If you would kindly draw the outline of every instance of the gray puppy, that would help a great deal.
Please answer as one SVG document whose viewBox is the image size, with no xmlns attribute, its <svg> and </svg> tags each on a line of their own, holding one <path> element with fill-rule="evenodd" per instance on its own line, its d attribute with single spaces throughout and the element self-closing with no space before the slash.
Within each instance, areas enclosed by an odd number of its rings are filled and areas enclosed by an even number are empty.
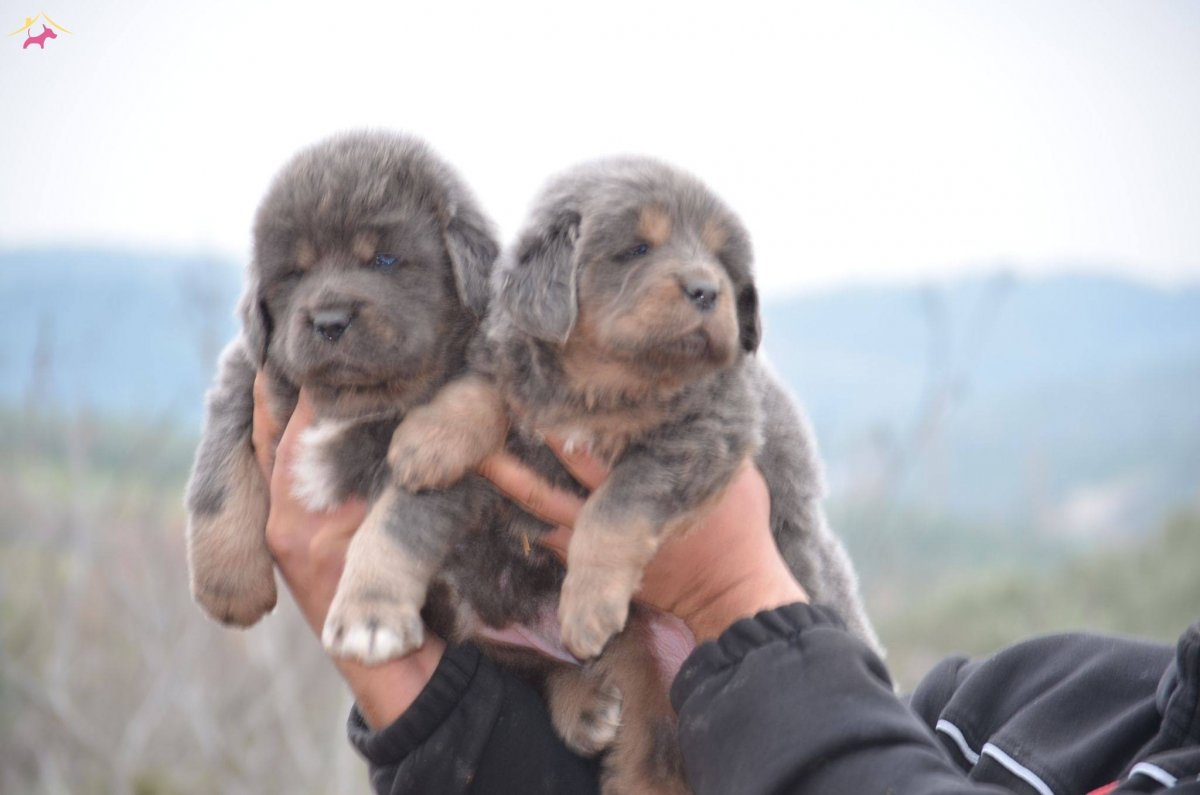
<svg viewBox="0 0 1200 795">
<path fill-rule="evenodd" d="M 503 255 L 494 276 L 492 302 L 481 339 L 471 348 L 470 373 L 446 386 L 432 402 L 411 411 L 394 435 L 388 456 L 397 481 L 415 494 L 456 484 L 489 453 L 507 444 L 555 483 L 574 485 L 556 462 L 534 451 L 539 433 L 553 433 L 592 450 L 613 465 L 608 480 L 587 499 L 575 527 L 558 608 L 563 643 L 576 657 L 598 659 L 584 670 L 592 681 L 551 680 L 551 710 L 560 731 L 578 750 L 594 750 L 615 742 L 607 782 L 616 791 L 682 791 L 669 707 L 646 677 L 645 624 L 640 618 L 622 633 L 644 567 L 664 540 L 687 527 L 727 486 L 744 457 L 752 456 L 770 490 L 772 531 L 784 558 L 814 600 L 836 607 L 854 633 L 878 650 L 878 642 L 865 614 L 849 558 L 827 526 L 821 506 L 822 476 L 813 435 L 789 396 L 756 356 L 760 324 L 748 233 L 732 212 L 697 179 L 656 161 L 627 157 L 579 166 L 548 183 L 515 247 Z M 491 527 L 501 537 L 525 546 L 525 557 L 510 555 L 508 582 L 529 578 L 553 563 L 529 552 L 528 535 L 546 528 L 513 515 Z"/>
<path fill-rule="evenodd" d="M 334 137 L 297 154 L 279 173 L 259 207 L 254 230 L 254 252 L 239 312 L 244 330 L 223 352 L 216 384 L 209 394 L 205 428 L 187 491 L 189 566 L 194 597 L 215 619 L 242 627 L 253 623 L 274 606 L 276 597 L 272 561 L 264 536 L 269 489 L 256 465 L 251 439 L 254 377 L 259 368 L 269 376 L 270 400 L 276 416 L 289 417 L 301 386 L 312 396 L 317 421 L 302 439 L 296 467 L 297 493 L 311 508 L 327 508 L 355 494 L 373 501 L 368 517 L 354 537 L 323 638 L 330 651 L 373 663 L 405 652 L 422 642 L 421 610 L 432 573 L 437 571 L 461 528 L 480 524 L 485 488 L 472 478 L 443 493 L 411 494 L 392 485 L 384 458 L 388 443 L 400 419 L 464 367 L 467 346 L 486 308 L 489 273 L 499 250 L 489 226 L 461 179 L 420 141 L 396 134 L 367 132 Z"/>
</svg>

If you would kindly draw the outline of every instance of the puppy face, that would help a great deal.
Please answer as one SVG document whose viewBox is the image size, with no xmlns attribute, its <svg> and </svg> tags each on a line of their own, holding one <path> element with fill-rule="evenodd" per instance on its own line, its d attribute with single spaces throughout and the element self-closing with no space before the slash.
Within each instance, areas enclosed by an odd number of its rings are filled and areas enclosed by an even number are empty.
<svg viewBox="0 0 1200 795">
<path fill-rule="evenodd" d="M 489 229 L 458 179 L 419 142 L 392 134 L 365 133 L 332 139 L 301 153 L 280 173 L 260 208 L 256 223 L 252 284 L 244 310 L 248 330 L 257 334 L 262 350 L 295 384 L 329 390 L 397 392 L 445 362 L 448 343 L 462 337 L 462 328 L 482 313 L 486 300 L 487 275 L 497 251 Z"/>
<path fill-rule="evenodd" d="M 739 336 L 733 282 L 720 260 L 725 235 L 721 219 L 655 203 L 638 203 L 615 213 L 592 218 L 580 243 L 578 271 L 578 317 L 569 348 L 597 348 L 639 370 L 653 371 L 664 368 L 675 374 L 686 375 L 732 364 L 738 352 Z"/>
<path fill-rule="evenodd" d="M 757 297 L 751 279 L 749 238 L 735 216 L 706 188 L 692 177 L 653 161 L 628 159 L 597 163 L 567 174 L 552 184 L 501 283 L 500 299 L 519 327 L 537 337 L 562 343 L 567 360 L 616 362 L 637 379 L 689 379 L 732 364 L 741 352 L 754 350 L 758 341 Z"/>
<path fill-rule="evenodd" d="M 285 370 L 300 384 L 320 383 L 331 386 L 366 387 L 411 377 L 425 368 L 436 351 L 436 340 L 458 304 L 436 222 L 430 217 L 385 218 L 386 206 L 378 219 L 363 218 L 341 230 L 310 225 L 296 233 L 271 235 L 258 260 L 262 276 L 262 298 L 275 321 L 276 352 Z"/>
</svg>

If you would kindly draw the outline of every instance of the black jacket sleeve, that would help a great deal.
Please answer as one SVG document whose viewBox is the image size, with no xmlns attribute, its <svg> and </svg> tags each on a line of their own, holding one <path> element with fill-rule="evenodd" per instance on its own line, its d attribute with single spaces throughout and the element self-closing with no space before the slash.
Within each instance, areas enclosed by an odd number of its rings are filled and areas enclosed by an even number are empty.
<svg viewBox="0 0 1200 795">
<path fill-rule="evenodd" d="M 691 654 L 672 686 L 671 699 L 680 717 L 680 742 L 688 781 L 696 793 L 879 793 L 924 795 L 1047 794 L 1086 793 L 1121 778 L 1121 792 L 1150 792 L 1177 782 L 1177 792 L 1194 791 L 1200 766 L 1200 623 L 1183 635 L 1176 656 L 1168 646 L 1129 639 L 1073 634 L 1043 637 L 1017 644 L 976 663 L 953 657 L 933 669 L 907 704 L 896 696 L 883 663 L 824 608 L 798 604 L 767 611 L 739 622 Z M 482 656 L 473 646 L 449 649 L 427 687 L 404 715 L 382 731 L 371 733 L 355 711 L 350 720 L 350 737 L 369 762 L 376 792 L 588 793 L 597 790 L 597 764 L 571 754 L 553 732 L 545 707 L 533 688 Z"/>
<path fill-rule="evenodd" d="M 712 793 L 918 793 L 925 795 L 948 793 L 1002 793 L 1010 790 L 969 781 L 950 760 L 928 729 L 896 696 L 883 663 L 860 642 L 847 633 L 832 611 L 797 603 L 736 622 L 715 641 L 703 645 L 691 655 L 673 684 L 670 698 L 680 716 L 680 739 L 687 777 L 697 795 Z"/>
<path fill-rule="evenodd" d="M 369 763 L 371 783 L 376 793 L 436 793 L 443 795 L 462 793 L 591 793 L 597 790 L 597 764 L 572 754 L 554 733 L 545 706 L 536 691 L 521 679 L 497 667 L 472 645 L 448 648 L 429 683 L 407 711 L 392 724 L 377 732 L 370 730 L 355 707 L 349 718 L 349 738 Z"/>
</svg>

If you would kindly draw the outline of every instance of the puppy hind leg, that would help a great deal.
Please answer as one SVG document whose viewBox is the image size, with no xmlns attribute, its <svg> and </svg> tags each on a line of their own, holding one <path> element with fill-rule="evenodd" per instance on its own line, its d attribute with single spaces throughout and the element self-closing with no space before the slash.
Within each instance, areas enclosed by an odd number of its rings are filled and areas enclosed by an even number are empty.
<svg viewBox="0 0 1200 795">
<path fill-rule="evenodd" d="M 547 681 L 547 698 L 552 722 L 557 732 L 571 750 L 582 756 L 591 757 L 607 749 L 615 738 L 621 725 L 622 693 L 601 668 L 594 666 L 575 667 L 565 666 L 551 673 Z"/>
<path fill-rule="evenodd" d="M 668 682 L 653 651 L 654 639 L 644 619 L 646 612 L 635 609 L 625 630 L 614 638 L 597 662 L 607 673 L 609 678 L 626 697 L 621 719 L 621 726 L 604 765 L 601 790 L 608 795 L 654 794 L 683 795 L 690 792 L 684 777 L 682 755 L 679 747 L 677 718 L 668 698 Z"/>
<path fill-rule="evenodd" d="M 838 537 L 827 531 L 820 539 L 819 558 L 822 562 L 825 595 L 821 599 L 834 608 L 845 621 L 850 631 L 862 640 L 881 658 L 886 658 L 886 651 L 868 616 L 858 583 L 857 575 L 847 551 Z"/>
<path fill-rule="evenodd" d="M 772 491 L 773 532 L 782 557 L 797 580 L 808 592 L 813 600 L 834 608 L 847 625 L 848 629 L 882 658 L 885 652 L 866 612 L 854 567 L 843 544 L 829 528 L 824 512 L 818 500 L 802 498 L 787 492 Z"/>
<path fill-rule="evenodd" d="M 678 746 L 677 723 L 673 715 L 664 714 L 648 715 L 630 716 L 617 737 L 603 766 L 601 792 L 605 795 L 689 795 L 690 791 L 683 773 L 682 756 Z"/>
<path fill-rule="evenodd" d="M 507 406 L 496 385 L 481 375 L 467 375 L 447 385 L 428 403 L 409 412 L 394 433 L 388 455 L 395 483 L 411 491 L 446 487 L 459 481 L 490 453 L 502 448 L 508 427 Z"/>
<path fill-rule="evenodd" d="M 277 598 L 272 558 L 266 542 L 265 529 L 269 505 L 268 485 L 257 465 L 251 441 L 255 366 L 250 362 L 240 338 L 225 349 L 220 362 L 217 381 L 209 395 L 204 433 L 187 488 L 186 504 L 188 515 L 186 534 L 189 575 L 193 596 L 206 612 L 219 621 L 237 626 L 250 626 L 274 607 Z"/>
</svg>

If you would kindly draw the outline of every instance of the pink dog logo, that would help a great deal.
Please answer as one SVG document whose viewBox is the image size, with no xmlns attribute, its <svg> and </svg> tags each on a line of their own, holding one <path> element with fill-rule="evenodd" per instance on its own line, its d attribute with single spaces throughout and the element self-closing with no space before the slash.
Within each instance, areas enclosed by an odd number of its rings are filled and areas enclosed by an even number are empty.
<svg viewBox="0 0 1200 795">
<path fill-rule="evenodd" d="M 26 37 L 22 45 L 22 49 L 27 49 L 32 45 L 36 45 L 44 51 L 46 40 L 59 38 L 56 30 L 71 35 L 71 31 L 60 25 L 50 18 L 44 11 L 33 17 L 26 17 L 24 25 L 7 35 L 12 36 L 25 32 Z M 34 35 L 32 28 L 39 20 L 43 20 L 41 33 Z"/>
<path fill-rule="evenodd" d="M 37 36 L 33 36 L 31 31 L 27 32 L 27 37 L 23 45 L 23 49 L 27 48 L 32 44 L 36 44 L 44 50 L 45 41 L 48 39 L 57 38 L 57 34 L 45 25 L 42 25 L 42 33 Z"/>
</svg>

